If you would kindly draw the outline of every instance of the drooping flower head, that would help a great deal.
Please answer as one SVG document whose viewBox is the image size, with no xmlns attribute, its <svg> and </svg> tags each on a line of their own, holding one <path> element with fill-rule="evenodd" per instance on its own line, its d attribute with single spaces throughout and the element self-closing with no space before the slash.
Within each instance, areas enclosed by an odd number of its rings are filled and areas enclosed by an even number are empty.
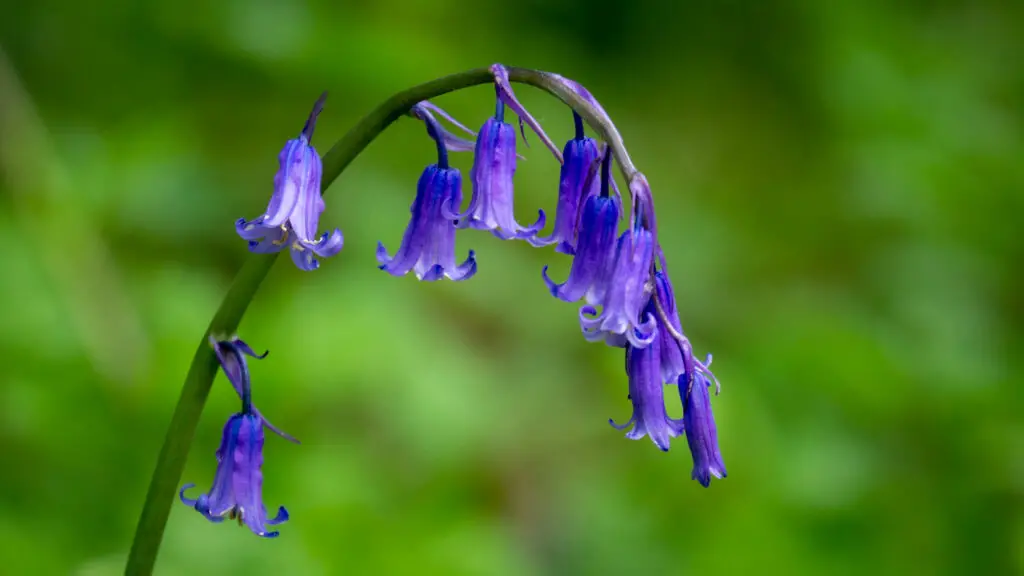
<svg viewBox="0 0 1024 576">
<path fill-rule="evenodd" d="M 665 259 L 660 247 L 656 249 L 659 267 L 654 274 L 654 291 L 644 312 L 645 316 L 654 316 L 657 321 L 658 342 L 661 349 L 661 370 L 663 381 L 673 385 L 684 376 L 688 386 L 699 373 L 704 380 L 715 384 L 717 394 L 720 389 L 720 383 L 709 368 L 711 354 L 708 355 L 708 364 L 703 363 L 695 358 L 691 343 L 682 331 L 671 282 L 665 269 Z"/>
<path fill-rule="evenodd" d="M 691 477 L 705 487 L 709 486 L 712 476 L 720 479 L 726 477 L 727 474 L 718 445 L 716 426 L 710 400 L 709 388 L 710 384 L 703 371 L 696 371 L 688 385 L 686 375 L 681 375 L 677 384 L 684 407 L 684 428 L 694 465 Z M 711 364 L 709 355 L 707 364 Z"/>
<path fill-rule="evenodd" d="M 599 181 L 593 177 L 593 169 L 600 154 L 595 140 L 585 136 L 582 119 L 574 110 L 575 137 L 567 142 L 563 150 L 564 162 L 561 167 L 558 200 L 555 223 L 551 235 L 545 238 L 535 237 L 528 240 L 531 245 L 539 247 L 557 243 L 556 251 L 567 254 L 575 254 L 578 228 L 580 224 L 580 206 L 589 195 L 588 186 L 597 185 Z"/>
<path fill-rule="evenodd" d="M 584 337 L 589 341 L 603 341 L 612 346 L 623 346 L 627 344 L 640 348 L 647 346 L 654 338 L 656 326 L 656 317 L 644 310 L 654 289 L 652 274 L 655 250 L 657 245 L 652 225 L 654 218 L 648 214 L 653 210 L 650 195 L 637 194 L 631 182 L 630 188 L 632 197 L 630 227 L 618 238 L 613 257 L 609 262 L 604 282 L 606 286 L 602 300 L 580 308 L 579 318 Z M 603 309 L 598 314 L 597 305 Z"/>
<path fill-rule="evenodd" d="M 419 280 L 434 281 L 444 277 L 457 281 L 471 278 L 476 273 L 476 262 L 474 252 L 470 251 L 467 259 L 461 265 L 456 265 L 455 252 L 456 225 L 444 215 L 444 208 L 450 205 L 458 205 L 462 198 L 460 172 L 456 169 L 449 167 L 446 141 L 436 121 L 431 118 L 426 120 L 429 133 L 437 145 L 438 163 L 427 167 L 419 179 L 416 196 L 410 210 L 412 215 L 398 252 L 392 257 L 382 243 L 378 243 L 377 258 L 381 269 L 395 276 L 401 276 L 413 270 Z"/>
<path fill-rule="evenodd" d="M 591 193 L 586 197 L 580 217 L 578 240 L 569 276 L 564 284 L 555 284 L 547 275 L 547 265 L 542 271 L 542 276 L 553 296 L 568 302 L 574 302 L 585 296 L 589 304 L 601 303 L 606 295 L 609 266 L 614 256 L 619 215 L 617 202 L 609 193 L 610 165 L 610 151 L 607 147 L 601 164 L 600 177 L 591 177 L 598 185 L 599 193 Z"/>
<path fill-rule="evenodd" d="M 489 230 L 496 236 L 504 240 L 530 238 L 545 226 L 545 215 L 541 209 L 537 222 L 527 227 L 522 226 L 514 218 L 514 176 L 517 162 L 516 147 L 516 135 L 514 127 L 504 121 L 504 103 L 498 99 L 495 116 L 488 118 L 479 132 L 476 143 L 474 161 L 470 174 L 473 190 L 472 198 L 466 212 L 457 213 L 459 205 L 454 202 L 447 206 L 445 214 L 449 219 L 456 220 L 459 228 L 469 228 Z"/>
<path fill-rule="evenodd" d="M 600 303 L 602 307 L 600 314 L 593 304 L 580 309 L 580 323 L 585 338 L 589 341 L 603 341 L 614 346 L 623 346 L 627 342 L 632 346 L 641 348 L 650 345 L 656 334 L 656 320 L 654 316 L 643 312 L 650 295 L 649 283 L 653 251 L 653 238 L 651 232 L 641 227 L 624 232 L 618 239 L 613 262 L 606 278 L 606 289 Z"/>
<path fill-rule="evenodd" d="M 629 382 L 629 396 L 633 406 L 632 417 L 625 423 L 620 426 L 609 420 L 613 427 L 621 430 L 632 425 L 632 429 L 626 434 L 627 438 L 636 440 L 648 436 L 660 450 L 669 451 L 670 439 L 681 434 L 683 430 L 683 423 L 668 416 L 665 408 L 663 392 L 663 383 L 660 372 L 660 348 L 657 342 L 656 332 L 652 344 L 643 348 L 626 345 L 626 366 Z"/>
<path fill-rule="evenodd" d="M 227 378 L 239 396 L 244 398 L 246 391 L 250 389 L 250 374 L 245 356 L 261 359 L 266 357 L 269 351 L 265 352 L 261 355 L 256 354 L 252 348 L 239 338 L 235 337 L 221 341 L 210 335 L 209 341 Z M 298 444 L 298 440 L 272 424 L 261 414 L 259 410 L 252 406 L 252 413 L 263 422 L 268 429 L 285 439 Z"/>
<path fill-rule="evenodd" d="M 445 216 L 457 221 L 457 227 L 488 230 L 501 239 L 529 239 L 545 226 L 545 216 L 543 210 L 539 210 L 539 218 L 534 224 L 524 227 L 516 221 L 514 213 L 514 187 L 513 183 L 517 160 L 515 128 L 504 119 L 506 105 L 519 116 L 521 131 L 524 123 L 530 126 L 561 162 L 563 157 L 537 122 L 519 102 L 511 88 L 507 68 L 497 64 L 490 68 L 495 77 L 496 103 L 495 115 L 485 122 L 477 137 L 473 166 L 470 173 L 473 190 L 472 198 L 465 212 L 459 213 L 459 205 L 446 206 Z"/>
<path fill-rule="evenodd" d="M 262 537 L 276 537 L 280 532 L 268 532 L 267 527 L 285 522 L 289 517 L 287 510 L 282 505 L 274 518 L 270 519 L 262 499 L 263 421 L 255 413 L 243 411 L 230 417 L 224 428 L 221 443 L 216 453 L 218 464 L 213 484 L 209 492 L 201 495 L 196 499 L 186 497 L 185 492 L 196 485 L 191 483 L 184 485 L 179 492 L 179 497 L 182 502 L 196 510 L 212 522 L 222 522 L 225 517 L 238 520 L 240 525 L 244 524 L 254 533 Z"/>
<path fill-rule="evenodd" d="M 654 275 L 655 285 L 655 290 L 645 312 L 656 317 L 658 336 L 657 341 L 660 351 L 661 378 L 664 383 L 675 383 L 681 375 L 693 369 L 692 351 L 689 341 L 683 338 L 681 342 L 677 340 L 676 335 L 683 335 L 675 304 L 673 290 L 667 275 L 663 270 L 657 270 Z M 657 309 L 660 304 L 664 319 Z"/>
<path fill-rule="evenodd" d="M 179 492 L 179 497 L 182 502 L 198 511 L 211 522 L 222 522 L 225 517 L 238 520 L 239 525 L 245 524 L 253 533 L 263 537 L 276 537 L 278 532 L 268 532 L 267 526 L 283 523 L 289 518 L 285 507 L 280 507 L 275 517 L 270 519 L 262 499 L 262 473 L 264 436 L 263 427 L 269 425 L 252 406 L 250 383 L 243 353 L 256 356 L 249 347 L 239 340 L 215 344 L 215 348 L 229 377 L 241 397 L 242 411 L 230 417 L 224 427 L 221 442 L 216 454 L 218 464 L 211 490 L 195 499 L 185 497 L 185 492 L 195 485 L 190 483 L 183 486 Z M 225 363 L 223 358 L 231 359 Z"/>
<path fill-rule="evenodd" d="M 279 169 L 274 179 L 274 192 L 264 214 L 251 221 L 240 219 L 236 222 L 236 231 L 244 239 L 249 241 L 249 251 L 259 253 L 273 253 L 289 247 L 293 260 L 300 269 L 310 271 L 319 268 L 319 263 L 313 256 L 329 257 L 338 253 L 343 245 L 343 236 L 338 228 L 317 238 L 319 218 L 325 207 L 320 191 L 322 168 L 321 158 L 311 143 L 317 117 L 322 109 L 326 96 L 325 92 L 316 103 L 299 137 L 288 141 L 279 155 Z"/>
</svg>

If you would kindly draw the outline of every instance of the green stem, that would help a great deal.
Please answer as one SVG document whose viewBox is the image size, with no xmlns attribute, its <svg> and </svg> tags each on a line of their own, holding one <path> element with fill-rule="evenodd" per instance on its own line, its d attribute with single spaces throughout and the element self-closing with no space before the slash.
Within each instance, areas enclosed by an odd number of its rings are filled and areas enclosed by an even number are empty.
<svg viewBox="0 0 1024 576">
<path fill-rule="evenodd" d="M 200 416 L 218 369 L 216 357 L 208 342 L 208 336 L 227 337 L 234 333 L 257 290 L 275 261 L 277 254 L 251 254 L 242 267 L 199 343 L 170 423 L 148 490 L 124 573 L 132 576 L 152 573 L 166 523 Z M 385 129 L 418 102 L 471 86 L 492 83 L 493 77 L 489 68 L 478 68 L 427 82 L 395 94 L 362 119 L 323 156 L 322 192 L 326 194 L 327 189 L 349 164 Z M 571 107 L 609 144 L 627 182 L 637 173 L 611 120 L 551 74 L 522 68 L 508 68 L 510 81 L 536 86 L 552 94 Z"/>
</svg>

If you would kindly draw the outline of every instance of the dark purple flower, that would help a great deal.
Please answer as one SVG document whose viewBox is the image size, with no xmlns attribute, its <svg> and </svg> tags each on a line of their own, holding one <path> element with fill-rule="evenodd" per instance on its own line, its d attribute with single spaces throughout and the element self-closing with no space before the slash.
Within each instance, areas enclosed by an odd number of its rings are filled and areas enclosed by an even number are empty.
<svg viewBox="0 0 1024 576">
<path fill-rule="evenodd" d="M 428 166 L 419 180 L 416 197 L 411 207 L 412 215 L 399 249 L 394 257 L 390 256 L 382 243 L 378 243 L 377 258 L 381 269 L 395 276 L 401 276 L 413 269 L 418 279 L 425 281 L 433 281 L 445 277 L 457 281 L 470 278 L 476 271 L 475 253 L 470 249 L 467 260 L 457 267 L 455 260 L 455 242 L 456 226 L 443 213 L 443 208 L 450 204 L 457 205 L 461 202 L 461 174 L 455 169 L 435 165 Z"/>
<path fill-rule="evenodd" d="M 585 296 L 588 304 L 594 305 L 603 301 L 607 290 L 607 278 L 614 255 L 614 250 L 619 214 L 617 199 L 609 195 L 609 183 L 611 179 L 611 152 L 606 146 L 600 168 L 587 175 L 587 179 L 598 184 L 596 187 L 586 183 L 585 199 L 579 223 L 578 243 L 569 277 L 566 282 L 560 285 L 554 283 L 547 275 L 547 266 L 542 271 L 542 277 L 554 296 L 569 302 L 574 302 Z"/>
<path fill-rule="evenodd" d="M 317 118 L 326 97 L 326 92 L 316 103 L 299 137 L 288 141 L 279 155 L 279 168 L 274 180 L 274 192 L 264 214 L 251 221 L 240 219 L 236 222 L 236 231 L 244 239 L 249 241 L 250 252 L 263 253 L 277 252 L 290 247 L 293 260 L 300 269 L 310 271 L 319 268 L 319 263 L 313 256 L 329 257 L 338 253 L 343 247 L 343 237 L 339 229 L 316 238 L 319 218 L 325 207 L 320 191 L 322 164 L 319 154 L 310 143 Z"/>
<path fill-rule="evenodd" d="M 672 332 L 682 336 L 682 330 L 675 305 L 673 292 L 671 284 L 667 276 L 661 269 L 655 272 L 655 293 L 647 307 L 647 314 L 653 315 L 657 318 L 658 330 L 658 336 L 657 341 L 660 348 L 660 358 L 662 381 L 668 383 L 675 383 L 681 375 L 693 369 L 692 349 L 688 340 L 678 341 Z M 670 326 L 665 325 L 664 319 L 658 315 L 654 300 L 656 295 Z"/>
<path fill-rule="evenodd" d="M 545 226 L 545 216 L 543 210 L 539 211 L 539 221 L 528 227 L 522 227 L 514 218 L 514 191 L 513 180 L 517 162 L 515 128 L 501 119 L 504 105 L 499 101 L 497 117 L 489 118 L 479 132 L 476 144 L 474 162 L 470 173 L 473 189 L 473 195 L 467 210 L 460 214 L 455 212 L 460 208 L 457 201 L 445 207 L 445 216 L 456 221 L 458 227 L 491 230 L 494 235 L 504 240 L 530 238 Z"/>
<path fill-rule="evenodd" d="M 582 203 L 589 195 L 590 189 L 598 186 L 600 182 L 595 169 L 600 153 L 595 140 L 584 136 L 582 120 L 574 111 L 574 118 L 576 126 L 576 136 L 565 145 L 563 152 L 564 161 L 560 173 L 559 193 L 555 223 L 551 235 L 546 238 L 535 237 L 527 240 L 531 245 L 539 247 L 557 243 L 556 251 L 568 254 L 575 254 L 577 239 L 577 228 L 580 223 L 579 210 Z"/>
<path fill-rule="evenodd" d="M 657 344 L 657 333 L 653 344 L 643 348 L 626 346 L 626 366 L 629 382 L 629 397 L 633 405 L 632 417 L 625 424 L 619 425 L 610 420 L 611 425 L 620 430 L 632 425 L 632 429 L 626 434 L 627 438 L 636 440 L 648 436 L 660 450 L 669 451 L 670 439 L 681 434 L 683 430 L 683 422 L 670 418 L 665 409 L 659 358 L 660 348 Z"/>
<path fill-rule="evenodd" d="M 582 307 L 579 315 L 584 337 L 589 341 L 605 340 L 609 345 L 622 346 L 627 342 L 635 348 L 647 347 L 656 337 L 656 317 L 644 310 L 651 293 L 650 279 L 653 254 L 653 236 L 648 230 L 639 227 L 625 232 L 618 239 L 613 261 L 605 279 L 605 290 L 600 303 L 602 309 L 599 316 L 594 304 Z"/>
<path fill-rule="evenodd" d="M 235 390 L 244 401 L 245 392 L 250 389 L 250 376 L 245 355 L 258 359 L 266 358 L 268 351 L 261 355 L 256 354 L 250 346 L 240 339 L 234 337 L 225 341 L 219 341 L 211 335 L 209 341 L 215 352 L 222 369 Z M 294 443 L 299 443 L 299 441 L 272 424 L 253 406 L 252 413 L 263 422 L 266 427 L 279 436 Z"/>
<path fill-rule="evenodd" d="M 687 375 L 681 375 L 678 381 L 678 387 L 684 407 L 684 421 L 685 432 L 694 464 L 691 476 L 702 485 L 708 488 L 712 476 L 720 479 L 728 476 L 719 450 L 716 427 L 711 407 L 709 390 L 710 384 L 701 370 L 694 371 L 692 381 L 687 385 Z"/>
<path fill-rule="evenodd" d="M 267 510 L 262 500 L 263 426 L 263 420 L 255 414 L 243 412 L 232 416 L 225 425 L 221 444 L 216 453 L 218 464 L 213 483 L 209 493 L 200 495 L 196 500 L 185 497 L 185 491 L 196 485 L 190 483 L 183 486 L 178 494 L 182 502 L 198 511 L 212 522 L 222 522 L 225 516 L 238 520 L 240 525 L 244 523 L 252 532 L 262 537 L 276 537 L 280 532 L 267 532 L 266 526 L 284 523 L 289 517 L 286 509 L 282 505 L 273 519 L 268 519 Z"/>
<path fill-rule="evenodd" d="M 583 208 L 579 236 L 579 241 L 567 281 L 562 284 L 555 284 L 547 275 L 547 265 L 542 269 L 542 276 L 553 296 L 568 302 L 574 302 L 585 296 L 588 304 L 596 304 L 604 300 L 608 286 L 606 280 L 609 265 L 614 255 L 618 218 L 618 213 L 615 198 L 599 195 L 591 195 L 586 201 Z"/>
</svg>

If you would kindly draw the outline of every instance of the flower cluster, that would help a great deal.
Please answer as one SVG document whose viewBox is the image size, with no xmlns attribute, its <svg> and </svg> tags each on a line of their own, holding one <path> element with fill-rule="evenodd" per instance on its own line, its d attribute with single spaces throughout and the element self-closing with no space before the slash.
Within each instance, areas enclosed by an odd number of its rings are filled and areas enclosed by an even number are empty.
<svg viewBox="0 0 1024 576">
<path fill-rule="evenodd" d="M 224 426 L 221 443 L 216 453 L 217 467 L 211 490 L 195 499 L 186 497 L 185 492 L 195 485 L 190 483 L 183 486 L 179 492 L 180 500 L 213 522 L 222 522 L 225 517 L 236 520 L 261 537 L 276 537 L 277 531 L 268 532 L 267 527 L 285 522 L 289 517 L 287 510 L 281 506 L 274 518 L 270 518 L 262 499 L 262 476 L 264 427 L 293 442 L 297 440 L 270 424 L 252 404 L 250 380 L 246 357 L 264 358 L 267 354 L 258 355 L 243 341 L 237 338 L 219 341 L 211 337 L 210 342 L 225 374 L 242 401 L 241 411 L 231 416 Z"/>
<path fill-rule="evenodd" d="M 436 161 L 423 170 L 410 209 L 410 218 L 398 249 L 392 255 L 381 241 L 376 253 L 380 270 L 399 277 L 412 272 L 420 281 L 467 280 L 478 271 L 473 249 L 459 264 L 455 247 L 456 231 L 468 229 L 484 230 L 503 240 L 522 240 L 535 247 L 555 246 L 555 251 L 572 257 L 570 272 L 564 282 L 553 281 L 545 265 L 540 275 L 553 297 L 568 302 L 582 302 L 577 316 L 584 339 L 624 349 L 632 415 L 622 426 L 630 440 L 649 437 L 660 450 L 669 451 L 671 438 L 685 434 L 694 464 L 692 477 L 705 486 L 727 475 L 718 446 L 709 388 L 717 383 L 709 368 L 711 360 L 698 361 L 681 327 L 672 287 L 657 234 L 652 193 L 644 174 L 624 165 L 629 204 L 619 192 L 612 173 L 613 162 L 629 162 L 613 152 L 614 146 L 587 136 L 582 116 L 573 110 L 575 133 L 560 151 L 515 95 L 506 67 L 494 65 L 495 110 L 475 133 L 430 102 L 419 102 L 408 113 L 423 123 L 436 148 Z M 253 252 L 273 252 L 288 247 L 300 269 L 313 270 L 319 265 L 313 256 L 328 257 L 342 249 L 341 231 L 314 237 L 324 204 L 320 192 L 321 160 L 310 143 L 315 122 L 324 101 L 320 98 L 300 135 L 282 150 L 273 195 L 265 213 L 252 221 L 238 220 L 237 229 Z M 515 218 L 514 183 L 518 159 L 516 127 L 506 119 L 507 113 L 515 113 L 524 142 L 528 125 L 561 164 L 554 227 L 546 237 L 540 234 L 547 220 L 542 209 L 533 223 L 522 223 Z M 258 472 L 259 462 L 250 455 L 265 426 L 280 434 L 253 408 L 230 420 L 219 455 L 226 475 L 240 475 L 232 466 Z M 584 86 L 555 74 L 544 73 L 560 90 L 575 93 L 586 116 L 612 126 L 604 109 Z M 244 494 L 233 500 L 227 497 L 220 469 L 210 498 L 194 501 L 197 509 L 223 512 L 252 495 L 252 483 L 242 485 Z M 469 180 L 472 196 L 463 208 L 462 174 L 449 163 L 449 153 L 473 151 Z M 249 384 L 237 343 L 233 359 L 218 351 L 223 367 L 238 389 Z M 669 418 L 665 404 L 665 385 L 674 386 L 683 406 L 682 419 Z M 442 119 L 467 134 L 461 138 L 441 125 Z M 235 458 L 224 464 L 226 454 L 235 450 Z M 207 507 L 215 499 L 220 508 Z"/>
</svg>

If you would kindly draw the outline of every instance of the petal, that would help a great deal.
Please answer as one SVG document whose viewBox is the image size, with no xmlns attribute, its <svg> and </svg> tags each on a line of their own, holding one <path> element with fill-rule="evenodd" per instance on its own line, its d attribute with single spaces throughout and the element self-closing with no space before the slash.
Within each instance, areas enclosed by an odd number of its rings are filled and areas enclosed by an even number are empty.
<svg viewBox="0 0 1024 576">
<path fill-rule="evenodd" d="M 201 494 L 193 508 L 199 512 L 209 521 L 215 523 L 221 523 L 224 519 L 223 515 L 218 515 L 211 513 L 208 496 L 205 494 Z"/>
<path fill-rule="evenodd" d="M 389 254 L 383 243 L 379 241 L 376 253 L 376 257 L 380 269 L 393 273 L 388 268 L 389 264 L 394 261 L 394 257 Z M 408 270 L 393 275 L 399 276 L 404 275 Z"/>
<path fill-rule="evenodd" d="M 298 203 L 301 190 L 300 183 L 295 177 L 294 172 L 296 164 L 300 163 L 307 144 L 300 139 L 288 140 L 279 155 L 279 168 L 274 178 L 274 190 L 267 208 L 262 218 L 265 226 L 270 227 L 279 227 L 287 221 Z"/>
<path fill-rule="evenodd" d="M 196 509 L 204 513 L 208 518 L 223 516 L 236 505 L 236 495 L 232 485 L 232 477 L 236 470 L 237 463 L 234 457 L 238 443 L 238 436 L 242 418 L 242 414 L 234 414 L 226 423 L 223 430 L 222 440 L 217 452 L 218 465 L 215 473 L 215 477 L 209 494 L 203 495 L 197 500 Z"/>
<path fill-rule="evenodd" d="M 290 516 L 287 510 L 284 506 L 280 506 L 277 513 L 275 517 L 266 521 L 266 524 L 271 525 L 276 525 L 281 524 L 289 520 Z"/>
<path fill-rule="evenodd" d="M 333 256 L 340 252 L 343 247 L 344 239 L 340 229 L 335 229 L 330 234 L 324 233 L 316 244 L 307 246 L 314 251 L 319 256 L 324 258 Z"/>
<path fill-rule="evenodd" d="M 557 284 L 552 280 L 550 278 L 547 273 L 549 266 L 545 265 L 542 269 L 542 278 L 548 288 L 550 292 L 553 296 L 558 297 L 558 293 L 561 285 Z"/>
<path fill-rule="evenodd" d="M 268 227 L 263 224 L 263 218 L 262 216 L 250 221 L 240 217 L 236 222 L 236 233 L 242 238 L 246 240 L 257 240 L 266 236 L 274 230 L 278 230 L 281 228 Z"/>
<path fill-rule="evenodd" d="M 320 192 L 322 168 L 322 162 L 316 150 L 311 146 L 307 146 L 303 153 L 301 160 L 294 166 L 293 171 L 290 175 L 296 182 L 298 189 L 298 199 L 293 212 L 289 217 L 289 222 L 298 239 L 310 244 L 317 235 L 320 214 L 324 211 L 325 205 Z"/>
<path fill-rule="evenodd" d="M 524 238 L 532 247 L 545 247 L 562 241 L 560 237 L 556 237 L 554 230 L 548 237 L 541 237 L 535 236 Z"/>
<path fill-rule="evenodd" d="M 614 428 L 621 431 L 634 424 L 636 419 L 635 414 L 634 414 L 623 424 L 620 425 L 615 423 L 613 419 L 609 419 L 609 424 Z"/>
<path fill-rule="evenodd" d="M 293 262 L 300 270 L 309 271 L 313 271 L 319 268 L 319 262 L 313 257 L 315 252 L 304 247 L 298 242 L 293 242 L 290 250 Z"/>
<path fill-rule="evenodd" d="M 625 336 L 629 343 L 636 348 L 644 348 L 653 343 L 658 334 L 657 327 L 657 323 L 653 314 L 647 314 L 647 320 L 642 324 L 626 332 Z"/>
<path fill-rule="evenodd" d="M 475 251 L 470 250 L 467 259 L 452 272 L 447 275 L 453 281 L 460 281 L 467 280 L 473 276 L 477 270 L 477 263 L 475 257 Z"/>
<path fill-rule="evenodd" d="M 516 226 L 520 230 L 513 235 L 515 239 L 528 239 L 534 236 L 545 227 L 546 221 L 546 216 L 543 210 L 538 210 L 539 216 L 537 221 L 533 224 L 524 228 L 516 224 Z M 495 235 L 497 235 L 497 231 L 495 231 Z"/>
</svg>

